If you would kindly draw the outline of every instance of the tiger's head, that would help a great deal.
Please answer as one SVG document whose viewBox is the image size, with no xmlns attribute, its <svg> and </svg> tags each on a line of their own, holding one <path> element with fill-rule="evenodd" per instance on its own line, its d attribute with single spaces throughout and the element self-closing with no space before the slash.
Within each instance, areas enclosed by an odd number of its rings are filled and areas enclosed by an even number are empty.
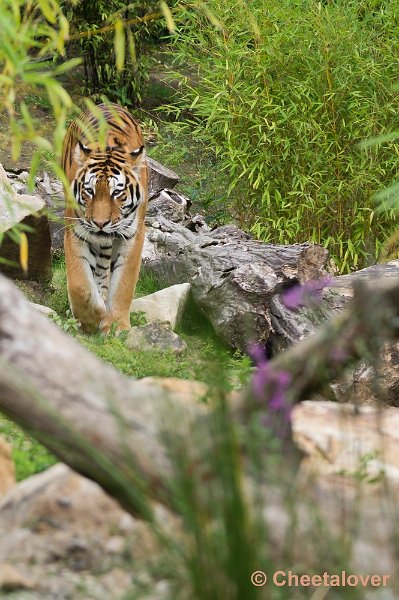
<svg viewBox="0 0 399 600">
<path fill-rule="evenodd" d="M 74 154 L 74 158 L 78 167 L 71 185 L 73 196 L 76 202 L 75 214 L 79 221 L 78 228 L 83 234 L 87 233 L 101 236 L 109 236 L 130 239 L 135 234 L 137 227 L 137 209 L 144 200 L 144 192 L 140 179 L 140 175 L 145 159 L 145 151 L 143 145 L 132 151 L 122 146 L 107 146 L 103 152 L 100 148 L 87 146 L 82 142 L 78 140 Z"/>
</svg>

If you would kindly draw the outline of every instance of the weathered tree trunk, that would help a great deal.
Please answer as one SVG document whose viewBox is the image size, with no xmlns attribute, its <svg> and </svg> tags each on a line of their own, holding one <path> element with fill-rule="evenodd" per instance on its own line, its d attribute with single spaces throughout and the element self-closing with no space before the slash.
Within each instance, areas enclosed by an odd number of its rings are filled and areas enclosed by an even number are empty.
<svg viewBox="0 0 399 600">
<path fill-rule="evenodd" d="M 250 236 L 234 226 L 223 226 L 211 231 L 205 227 L 206 231 L 197 233 L 178 223 L 171 222 L 159 214 L 155 224 L 148 229 L 147 240 L 151 247 L 150 256 L 144 259 L 143 270 L 154 274 L 158 280 L 167 285 L 190 282 L 194 301 L 210 320 L 216 332 L 227 344 L 245 351 L 251 341 L 267 341 L 271 330 L 271 317 L 270 304 L 274 296 L 293 284 L 319 278 L 326 274 L 324 269 L 328 254 L 323 247 L 307 244 L 298 244 L 287 246 L 266 244 L 256 241 Z"/>
<path fill-rule="evenodd" d="M 162 190 L 166 188 L 172 189 L 179 182 L 180 178 L 175 172 L 150 157 L 147 157 L 147 161 L 149 169 L 149 197 L 150 199 Z"/>
</svg>

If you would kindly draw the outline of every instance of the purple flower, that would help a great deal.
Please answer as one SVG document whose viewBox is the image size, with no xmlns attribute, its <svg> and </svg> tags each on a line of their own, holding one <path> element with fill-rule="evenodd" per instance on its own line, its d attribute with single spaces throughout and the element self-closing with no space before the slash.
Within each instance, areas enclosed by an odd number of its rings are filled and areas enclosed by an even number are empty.
<svg viewBox="0 0 399 600">
<path fill-rule="evenodd" d="M 331 283 L 331 277 L 326 277 L 321 279 L 309 281 L 302 285 L 295 286 L 286 291 L 282 296 L 282 300 L 286 307 L 292 310 L 301 307 L 314 305 L 321 301 L 322 294 L 322 290 Z"/>
<path fill-rule="evenodd" d="M 284 430 L 290 421 L 292 407 L 290 402 L 285 396 L 291 382 L 291 375 L 285 371 L 273 371 L 267 360 L 264 349 L 260 344 L 254 344 L 249 348 L 249 353 L 256 363 L 257 367 L 252 380 L 252 387 L 254 395 L 258 402 L 266 401 L 266 407 L 267 412 L 262 421 L 273 429 L 283 437 L 281 424 L 285 424 Z"/>
<path fill-rule="evenodd" d="M 249 345 L 248 352 L 249 356 L 252 358 L 258 367 L 262 364 L 266 364 L 267 363 L 267 359 L 264 346 L 262 344 L 258 343 L 252 343 Z"/>
<path fill-rule="evenodd" d="M 333 346 L 330 351 L 330 357 L 333 362 L 338 363 L 342 363 L 347 359 L 349 355 L 347 351 L 343 348 L 339 346 Z"/>
</svg>

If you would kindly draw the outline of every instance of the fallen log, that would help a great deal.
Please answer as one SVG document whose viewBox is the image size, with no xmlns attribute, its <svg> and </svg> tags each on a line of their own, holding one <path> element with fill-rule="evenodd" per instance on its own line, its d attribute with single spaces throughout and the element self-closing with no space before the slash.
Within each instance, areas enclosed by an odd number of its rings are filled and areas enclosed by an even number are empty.
<svg viewBox="0 0 399 600">
<path fill-rule="evenodd" d="M 194 302 L 211 322 L 216 332 L 228 345 L 246 351 L 251 341 L 267 342 L 272 327 L 270 305 L 274 296 L 290 286 L 322 277 L 325 273 L 325 266 L 328 254 L 321 246 L 306 244 L 284 245 L 278 246 L 259 242 L 233 225 L 228 225 L 209 230 L 191 231 L 189 227 L 169 220 L 159 214 L 147 233 L 147 242 L 152 248 L 143 262 L 143 271 L 153 274 L 163 285 L 190 282 Z"/>
</svg>

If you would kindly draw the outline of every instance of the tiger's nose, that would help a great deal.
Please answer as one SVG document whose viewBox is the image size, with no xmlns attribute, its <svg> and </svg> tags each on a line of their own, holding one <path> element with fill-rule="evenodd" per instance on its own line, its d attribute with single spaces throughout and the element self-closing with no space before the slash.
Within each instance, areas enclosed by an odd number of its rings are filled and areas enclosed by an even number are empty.
<svg viewBox="0 0 399 600">
<path fill-rule="evenodd" d="M 93 222 L 99 229 L 103 229 L 109 222 L 110 224 L 110 220 L 93 220 Z"/>
</svg>

